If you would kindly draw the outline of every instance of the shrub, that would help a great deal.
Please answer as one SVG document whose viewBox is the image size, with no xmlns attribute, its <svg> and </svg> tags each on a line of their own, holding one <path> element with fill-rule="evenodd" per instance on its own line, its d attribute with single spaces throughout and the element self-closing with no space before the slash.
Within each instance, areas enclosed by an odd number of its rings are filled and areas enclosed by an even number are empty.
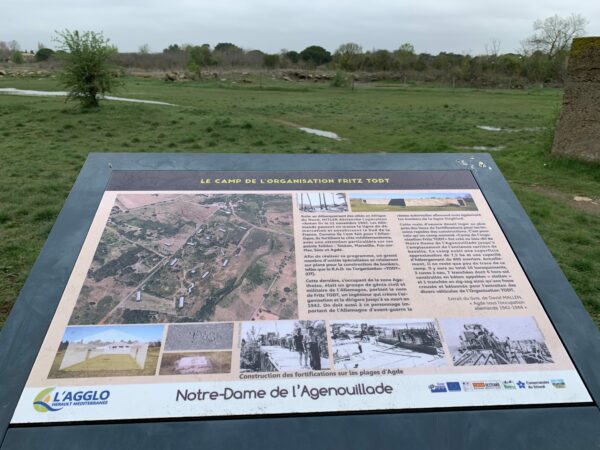
<svg viewBox="0 0 600 450">
<path fill-rule="evenodd" d="M 330 83 L 331 87 L 344 87 L 349 86 L 350 82 L 350 77 L 344 72 L 340 70 L 338 70 L 335 74 Z"/>
<path fill-rule="evenodd" d="M 40 62 L 48 60 L 54 53 L 55 52 L 51 49 L 47 48 L 41 48 L 36 52 L 35 57 L 36 62 Z"/>
<path fill-rule="evenodd" d="M 25 61 L 21 52 L 17 50 L 11 52 L 10 59 L 13 63 L 17 64 L 21 64 Z"/>
<path fill-rule="evenodd" d="M 117 53 L 117 49 L 109 44 L 109 40 L 104 38 L 103 34 L 91 31 L 82 32 L 66 30 L 58 33 L 57 41 L 60 47 L 58 54 L 66 62 L 60 77 L 62 84 L 68 91 L 68 100 L 78 100 L 83 107 L 99 107 L 99 99 L 106 94 L 114 92 L 122 84 L 118 79 L 118 74 L 110 63 L 110 59 Z"/>
</svg>

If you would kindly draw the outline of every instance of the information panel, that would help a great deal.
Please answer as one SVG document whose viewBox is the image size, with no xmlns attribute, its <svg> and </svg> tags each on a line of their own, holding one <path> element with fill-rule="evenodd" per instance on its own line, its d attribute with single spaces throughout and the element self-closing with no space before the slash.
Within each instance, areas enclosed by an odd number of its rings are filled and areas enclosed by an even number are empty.
<svg viewBox="0 0 600 450">
<path fill-rule="evenodd" d="M 544 404 L 589 403 L 591 398 L 472 175 L 469 171 L 342 171 L 338 172 L 114 171 L 11 422 L 22 423 L 189 417 Z"/>
</svg>

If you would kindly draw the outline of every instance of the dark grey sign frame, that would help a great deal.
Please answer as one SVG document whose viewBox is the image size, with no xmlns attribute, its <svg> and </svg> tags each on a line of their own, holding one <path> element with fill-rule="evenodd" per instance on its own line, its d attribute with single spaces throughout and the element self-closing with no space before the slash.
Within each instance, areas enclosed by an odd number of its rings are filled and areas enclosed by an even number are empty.
<svg viewBox="0 0 600 450">
<path fill-rule="evenodd" d="M 0 434 L 1 450 L 24 449 L 159 449 L 168 448 L 261 449 L 396 449 L 400 448 L 513 449 L 592 449 L 600 446 L 600 334 L 489 154 L 372 154 L 350 155 L 208 154 L 91 153 L 88 158 L 35 264 L 0 335 Z M 10 426 L 9 422 L 74 265 L 113 170 L 258 170 L 262 171 L 389 170 L 470 170 L 483 193 L 594 400 L 594 405 L 547 405 L 535 407 L 480 408 L 340 414 L 329 414 L 186 419 L 50 425 Z"/>
</svg>

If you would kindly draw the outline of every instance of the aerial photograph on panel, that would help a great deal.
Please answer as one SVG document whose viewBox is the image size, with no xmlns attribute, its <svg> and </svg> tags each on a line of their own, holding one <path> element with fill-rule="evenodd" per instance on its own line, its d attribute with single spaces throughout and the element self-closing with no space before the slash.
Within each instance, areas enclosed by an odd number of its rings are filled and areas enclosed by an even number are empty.
<svg viewBox="0 0 600 450">
<path fill-rule="evenodd" d="M 185 322 L 278 319 L 288 319 L 297 317 L 297 296 L 292 204 L 291 194 L 119 194 L 116 199 L 70 320 L 71 325 Z"/>
</svg>

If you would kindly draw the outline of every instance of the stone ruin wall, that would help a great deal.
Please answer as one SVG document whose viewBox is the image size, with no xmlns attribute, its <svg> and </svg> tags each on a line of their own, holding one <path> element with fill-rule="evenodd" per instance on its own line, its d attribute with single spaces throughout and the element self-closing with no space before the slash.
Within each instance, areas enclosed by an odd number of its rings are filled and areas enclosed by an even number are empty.
<svg viewBox="0 0 600 450">
<path fill-rule="evenodd" d="M 600 37 L 574 38 L 569 57 L 561 114 L 555 130 L 552 153 L 587 161 L 600 162 Z"/>
<path fill-rule="evenodd" d="M 140 367 L 142 369 L 144 368 L 147 355 L 148 351 L 149 344 L 148 343 L 144 343 L 132 349 L 131 355 L 136 362 Z"/>
<path fill-rule="evenodd" d="M 70 343 L 67 347 L 63 359 L 59 368 L 59 371 L 84 361 L 87 359 L 88 355 L 89 346 L 82 344 L 78 344 Z"/>
</svg>

